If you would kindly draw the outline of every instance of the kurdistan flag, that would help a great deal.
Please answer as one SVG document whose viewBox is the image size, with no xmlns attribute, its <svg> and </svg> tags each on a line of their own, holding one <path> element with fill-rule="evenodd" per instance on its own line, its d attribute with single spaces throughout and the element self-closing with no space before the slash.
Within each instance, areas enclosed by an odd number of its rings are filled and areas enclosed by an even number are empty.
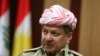
<svg viewBox="0 0 100 56">
<path fill-rule="evenodd" d="M 13 42 L 14 40 L 13 45 L 13 49 L 12 53 L 13 51 L 12 56 L 17 56 L 22 52 L 30 48 L 31 48 L 31 38 L 32 40 L 31 35 L 31 21 L 30 23 L 31 18 L 30 7 L 29 3 L 30 5 L 29 1 L 30 3 L 30 0 L 18 0 L 18 6 L 16 18 L 15 22 L 16 20 L 15 25 L 15 33 L 14 38 Z"/>
<path fill-rule="evenodd" d="M 9 3 L 8 5 L 8 0 L 0 0 L 0 56 L 9 56 L 9 32 L 8 34 L 9 30 L 8 27 L 9 29 L 9 5 L 8 7 Z"/>
</svg>

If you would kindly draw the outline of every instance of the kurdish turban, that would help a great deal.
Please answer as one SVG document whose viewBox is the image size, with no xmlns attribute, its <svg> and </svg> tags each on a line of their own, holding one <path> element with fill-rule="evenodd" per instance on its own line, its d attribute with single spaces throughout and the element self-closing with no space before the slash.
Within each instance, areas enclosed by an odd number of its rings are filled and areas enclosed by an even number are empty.
<svg viewBox="0 0 100 56">
<path fill-rule="evenodd" d="M 54 5 L 49 8 L 44 10 L 44 11 L 39 21 L 40 24 L 51 25 L 59 26 L 66 25 L 67 25 L 73 30 L 76 28 L 77 20 L 73 13 L 70 11 L 66 9 L 59 5 Z"/>
</svg>

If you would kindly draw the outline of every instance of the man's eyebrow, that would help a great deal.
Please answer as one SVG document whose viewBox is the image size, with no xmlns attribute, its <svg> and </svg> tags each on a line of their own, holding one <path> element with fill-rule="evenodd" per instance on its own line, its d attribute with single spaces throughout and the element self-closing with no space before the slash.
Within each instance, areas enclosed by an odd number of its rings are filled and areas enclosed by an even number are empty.
<svg viewBox="0 0 100 56">
<path fill-rule="evenodd" d="M 42 29 L 47 29 L 44 27 L 42 27 Z"/>
</svg>

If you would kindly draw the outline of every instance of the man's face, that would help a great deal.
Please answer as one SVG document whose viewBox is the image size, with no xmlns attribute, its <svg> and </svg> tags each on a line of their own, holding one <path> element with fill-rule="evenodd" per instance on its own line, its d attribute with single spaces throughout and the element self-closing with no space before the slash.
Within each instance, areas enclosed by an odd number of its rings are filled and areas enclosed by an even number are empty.
<svg viewBox="0 0 100 56">
<path fill-rule="evenodd" d="M 64 47 L 66 46 L 64 45 L 66 45 L 69 38 L 67 33 L 65 33 L 64 29 L 62 27 L 56 26 L 51 26 L 43 25 L 42 30 L 42 36 L 41 40 L 42 44 L 41 42 L 43 49 L 44 50 L 48 53 L 53 53 L 58 51 Z"/>
</svg>

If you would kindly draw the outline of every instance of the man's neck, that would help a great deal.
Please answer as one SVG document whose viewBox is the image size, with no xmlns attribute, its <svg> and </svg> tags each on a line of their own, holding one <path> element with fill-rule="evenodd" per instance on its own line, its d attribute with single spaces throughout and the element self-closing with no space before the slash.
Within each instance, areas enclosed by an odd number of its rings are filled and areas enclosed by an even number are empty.
<svg viewBox="0 0 100 56">
<path fill-rule="evenodd" d="M 48 53 L 47 52 L 47 56 L 56 56 L 56 54 Z"/>
</svg>

